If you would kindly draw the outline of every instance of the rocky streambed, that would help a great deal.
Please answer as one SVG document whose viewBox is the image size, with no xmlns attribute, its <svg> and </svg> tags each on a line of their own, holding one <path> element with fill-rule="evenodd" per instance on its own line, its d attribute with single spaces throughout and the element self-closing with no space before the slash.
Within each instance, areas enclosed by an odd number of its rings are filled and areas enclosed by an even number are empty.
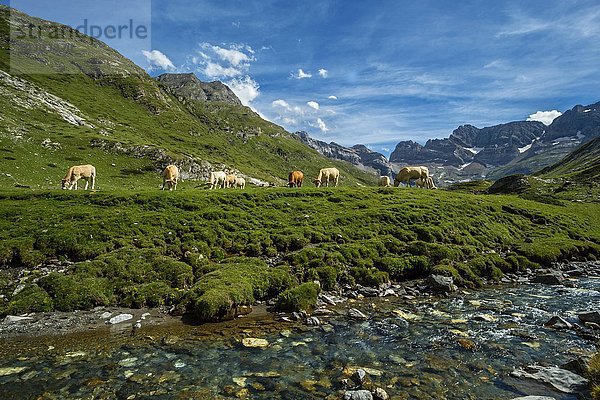
<svg viewBox="0 0 600 400">
<path fill-rule="evenodd" d="M 12 337 L 5 334 L 0 351 L 0 399 L 42 398 L 47 399 L 89 398 L 100 399 L 188 398 L 205 399 L 251 398 L 256 399 L 383 399 L 509 399 L 532 395 L 564 400 L 586 398 L 586 381 L 580 376 L 583 361 L 597 350 L 598 331 L 589 312 L 600 310 L 600 278 L 592 276 L 581 276 L 557 283 L 548 273 L 541 283 L 515 285 L 511 283 L 475 291 L 460 291 L 444 296 L 418 295 L 418 288 L 390 288 L 384 296 L 370 297 L 368 288 L 349 299 L 332 295 L 322 295 L 320 308 L 309 318 L 292 319 L 267 313 L 262 306 L 249 315 L 226 323 L 193 326 L 156 312 L 132 311 L 132 318 L 107 324 L 111 319 L 127 314 L 126 310 L 99 310 L 85 314 L 86 330 L 60 336 Z M 0 329 L 32 322 L 4 321 Z M 579 275 L 576 268 L 569 267 L 572 276 Z"/>
</svg>

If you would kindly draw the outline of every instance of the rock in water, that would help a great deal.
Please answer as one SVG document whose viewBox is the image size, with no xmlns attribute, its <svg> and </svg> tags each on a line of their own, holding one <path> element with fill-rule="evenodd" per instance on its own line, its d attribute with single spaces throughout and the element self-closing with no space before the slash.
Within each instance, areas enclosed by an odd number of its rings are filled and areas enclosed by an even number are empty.
<svg viewBox="0 0 600 400">
<path fill-rule="evenodd" d="M 516 370 L 511 373 L 511 376 L 522 379 L 531 379 L 541 383 L 547 384 L 559 391 L 564 393 L 575 394 L 587 390 L 588 380 L 572 372 L 556 367 L 546 367 L 534 365 L 533 366 L 529 366 L 524 369 Z"/>
<path fill-rule="evenodd" d="M 561 285 L 565 282 L 561 274 L 557 273 L 552 273 L 548 274 L 538 275 L 531 280 L 532 283 L 538 283 L 550 285 Z"/>
<path fill-rule="evenodd" d="M 455 288 L 452 277 L 447 277 L 440 275 L 430 275 L 427 279 L 427 283 L 431 291 L 435 293 L 447 293 L 454 292 Z"/>
<path fill-rule="evenodd" d="M 579 320 L 582 322 L 587 323 L 585 322 L 593 323 L 597 325 L 600 325 L 600 314 L 597 310 L 592 312 L 588 312 L 584 313 L 578 315 Z"/>
<path fill-rule="evenodd" d="M 553 316 L 549 321 L 544 324 L 544 326 L 551 328 L 560 329 L 571 329 L 573 325 L 561 317 L 557 316 Z"/>
<path fill-rule="evenodd" d="M 252 338 L 245 338 L 242 340 L 242 344 L 246 347 L 253 348 L 264 348 L 268 346 L 269 345 L 268 341 L 264 339 Z"/>
<path fill-rule="evenodd" d="M 33 320 L 33 318 L 31 317 L 15 316 L 10 315 L 6 316 L 3 322 L 6 323 L 14 323 L 29 320 Z"/>
<path fill-rule="evenodd" d="M 364 320 L 368 319 L 368 318 L 365 314 L 358 310 L 354 308 L 352 308 L 348 310 L 348 315 L 350 318 Z"/>
<path fill-rule="evenodd" d="M 358 390 L 356 391 L 346 391 L 343 398 L 345 400 L 373 400 L 373 395 L 367 390 Z"/>
<path fill-rule="evenodd" d="M 376 400 L 389 400 L 389 396 L 385 390 L 381 388 L 376 388 L 373 393 L 373 398 Z"/>
<path fill-rule="evenodd" d="M 556 399 L 552 397 L 542 396 L 524 396 L 526 397 L 521 397 L 510 399 L 513 400 L 556 400 Z"/>
<path fill-rule="evenodd" d="M 351 379 L 355 382 L 356 382 L 360 385 L 362 385 L 364 382 L 366 378 L 366 371 L 363 369 L 359 369 L 352 375 Z"/>
</svg>

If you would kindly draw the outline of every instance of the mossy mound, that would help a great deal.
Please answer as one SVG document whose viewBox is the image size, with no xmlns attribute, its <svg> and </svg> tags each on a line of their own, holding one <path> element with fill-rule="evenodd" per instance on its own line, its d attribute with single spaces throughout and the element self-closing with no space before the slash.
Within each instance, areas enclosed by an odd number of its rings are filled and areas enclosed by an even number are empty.
<svg viewBox="0 0 600 400">
<path fill-rule="evenodd" d="M 281 311 L 293 312 L 296 311 L 311 311 L 316 307 L 317 299 L 320 289 L 319 285 L 313 282 L 307 282 L 295 287 L 287 290 L 280 294 L 277 299 L 276 308 Z"/>
</svg>

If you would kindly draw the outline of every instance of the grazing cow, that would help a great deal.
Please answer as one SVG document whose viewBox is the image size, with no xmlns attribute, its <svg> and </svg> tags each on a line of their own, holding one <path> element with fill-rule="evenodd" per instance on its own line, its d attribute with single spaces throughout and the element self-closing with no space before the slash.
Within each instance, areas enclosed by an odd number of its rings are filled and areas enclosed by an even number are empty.
<svg viewBox="0 0 600 400">
<path fill-rule="evenodd" d="M 435 185 L 432 177 L 428 177 L 427 179 L 420 178 L 415 182 L 417 187 L 421 188 L 432 189 L 438 189 Z"/>
<path fill-rule="evenodd" d="M 389 177 L 387 176 L 380 176 L 378 183 L 379 186 L 382 187 L 390 187 L 391 185 L 391 181 Z"/>
<path fill-rule="evenodd" d="M 289 187 L 294 187 L 301 188 L 303 183 L 304 176 L 303 172 L 299 171 L 293 171 L 289 173 Z"/>
<path fill-rule="evenodd" d="M 210 190 L 214 189 L 215 187 L 222 188 L 226 187 L 227 174 L 223 171 L 218 171 L 216 172 L 211 172 L 210 174 L 210 178 L 209 182 L 210 186 Z"/>
<path fill-rule="evenodd" d="M 226 178 L 225 187 L 229 188 L 233 188 L 235 186 L 236 182 L 236 176 L 232 174 L 228 174 Z"/>
<path fill-rule="evenodd" d="M 162 174 L 163 180 L 162 190 L 165 190 L 165 186 L 167 186 L 169 191 L 176 190 L 177 185 L 179 178 L 179 170 L 177 166 L 173 165 L 168 165 L 164 170 Z"/>
<path fill-rule="evenodd" d="M 320 187 L 324 181 L 326 188 L 329 182 L 334 182 L 336 188 L 338 184 L 340 174 L 338 168 L 325 168 L 321 169 L 318 176 L 314 181 L 316 187 Z"/>
<path fill-rule="evenodd" d="M 93 191 L 95 187 L 96 173 L 96 168 L 91 165 L 82 165 L 78 166 L 74 166 L 69 169 L 66 175 L 62 180 L 62 190 L 72 190 L 73 188 L 78 191 L 78 181 L 83 178 L 86 182 L 84 190 L 87 190 L 90 182 L 91 182 L 91 188 Z"/>
<path fill-rule="evenodd" d="M 408 186 L 410 186 L 410 180 L 413 179 L 417 180 L 418 179 L 423 179 L 424 182 L 430 177 L 428 168 L 423 166 L 419 166 L 417 167 L 403 167 L 399 172 L 394 180 L 394 186 L 399 187 L 400 183 L 404 183 Z"/>
<path fill-rule="evenodd" d="M 235 186 L 236 188 L 245 189 L 246 184 L 246 180 L 243 178 L 236 178 L 235 181 Z"/>
</svg>

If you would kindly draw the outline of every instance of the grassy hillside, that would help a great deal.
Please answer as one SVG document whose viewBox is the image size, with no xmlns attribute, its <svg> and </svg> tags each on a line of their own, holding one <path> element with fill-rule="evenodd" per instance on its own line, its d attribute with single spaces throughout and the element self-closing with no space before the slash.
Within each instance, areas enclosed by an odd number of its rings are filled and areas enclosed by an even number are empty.
<svg viewBox="0 0 600 400">
<path fill-rule="evenodd" d="M 205 192 L 186 190 L 174 193 L 141 192 L 85 193 L 42 191 L 31 193 L 17 191 L 0 193 L 0 291 L 6 297 L 1 314 L 54 309 L 69 310 L 116 304 L 138 307 L 168 304 L 191 313 L 200 319 L 222 318 L 257 299 L 272 298 L 302 282 L 318 279 L 326 290 L 348 282 L 375 285 L 390 279 L 396 281 L 425 276 L 433 272 L 451 275 L 462 285 L 477 286 L 484 279 L 499 279 L 503 273 L 561 260 L 600 257 L 600 225 L 597 204 L 547 205 L 510 196 L 492 196 L 398 188 L 276 189 L 257 189 L 247 191 Z M 28 271 L 19 282 L 28 285 L 26 290 L 13 297 L 14 281 L 8 278 L 24 268 Z M 74 265 L 53 267 L 43 268 L 53 258 L 74 261 Z M 295 298 L 287 291 L 286 298 Z"/>
<path fill-rule="evenodd" d="M 184 174 L 200 179 L 212 169 L 231 169 L 265 181 L 282 184 L 291 169 L 302 169 L 310 177 L 321 168 L 335 164 L 341 171 L 343 184 L 349 185 L 374 183 L 375 177 L 358 170 L 348 163 L 331 161 L 293 139 L 281 127 L 263 120 L 249 108 L 232 104 L 191 102 L 185 105 L 172 96 L 141 69 L 99 41 L 77 37 L 65 40 L 74 46 L 72 50 L 66 51 L 50 47 L 40 52 L 29 52 L 23 43 L 11 43 L 9 55 L 8 33 L 9 9 L 0 5 L 0 107 L 4 110 L 0 120 L 0 184 L 29 186 L 35 188 L 56 188 L 68 166 L 79 163 L 91 163 L 97 166 L 100 189 L 128 188 L 155 188 L 159 183 L 158 171 L 172 160 L 182 167 Z M 22 24 L 53 24 L 15 12 L 12 19 Z M 39 39 L 24 39 L 34 45 L 39 45 Z"/>
</svg>

